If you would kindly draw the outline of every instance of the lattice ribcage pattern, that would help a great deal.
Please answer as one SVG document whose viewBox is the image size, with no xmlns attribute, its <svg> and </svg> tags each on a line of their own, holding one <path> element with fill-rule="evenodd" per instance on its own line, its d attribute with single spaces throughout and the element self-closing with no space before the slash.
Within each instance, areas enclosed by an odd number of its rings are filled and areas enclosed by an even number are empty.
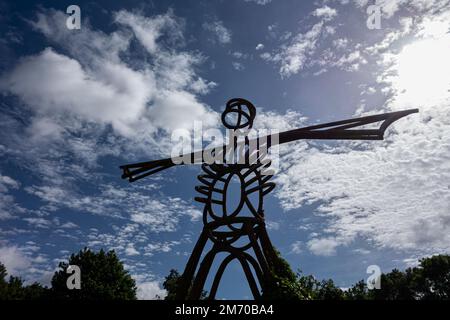
<svg viewBox="0 0 450 320">
<path fill-rule="evenodd" d="M 263 200 L 264 196 L 274 189 L 276 183 L 270 182 L 272 175 L 263 174 L 270 165 L 270 161 L 265 160 L 260 156 L 254 164 L 202 164 L 203 173 L 197 177 L 202 184 L 195 188 L 200 194 L 195 200 L 204 204 L 203 217 L 204 228 L 182 277 L 183 285 L 180 286 L 179 299 L 198 299 L 202 292 L 213 262 L 218 253 L 224 252 L 228 254 L 220 264 L 214 277 L 210 291 L 209 298 L 214 300 L 223 273 L 230 262 L 237 259 L 241 265 L 255 299 L 259 299 L 262 295 L 256 281 L 261 285 L 269 274 L 270 257 L 273 253 L 273 249 L 267 234 L 264 221 Z M 212 246 L 200 263 L 200 257 L 208 241 L 212 242 Z M 236 197 L 235 193 L 239 193 L 239 198 L 234 201 L 235 205 L 230 207 L 230 197 Z M 229 190 L 232 184 L 238 185 L 239 192 L 231 192 Z M 192 282 L 192 288 L 188 289 Z"/>
</svg>

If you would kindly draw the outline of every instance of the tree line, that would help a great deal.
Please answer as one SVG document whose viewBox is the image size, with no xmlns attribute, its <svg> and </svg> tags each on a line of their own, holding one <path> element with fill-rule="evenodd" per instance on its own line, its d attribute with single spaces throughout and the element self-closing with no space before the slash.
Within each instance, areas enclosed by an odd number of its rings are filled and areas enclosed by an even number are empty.
<svg viewBox="0 0 450 320">
<path fill-rule="evenodd" d="M 262 297 L 267 300 L 450 300 L 450 255 L 437 255 L 420 259 L 418 265 L 402 271 L 395 269 L 388 273 L 381 274 L 381 288 L 369 290 L 365 281 L 361 280 L 347 289 L 338 288 L 332 279 L 320 280 L 311 275 L 305 275 L 299 270 L 296 274 L 292 271 L 288 263 L 278 253 L 278 260 L 271 271 L 273 280 L 268 283 L 263 284 Z M 163 285 L 167 292 L 166 299 L 175 299 L 180 274 L 172 268 Z M 203 292 L 202 296 L 203 300 L 208 296 L 208 292 Z"/>
<path fill-rule="evenodd" d="M 22 278 L 11 276 L 7 280 L 7 271 L 4 265 L 0 261 L 0 300 L 113 300 L 136 300 L 136 282 L 126 270 L 114 251 L 107 251 L 102 250 L 95 252 L 86 248 L 76 254 L 72 254 L 67 262 L 60 262 L 58 266 L 60 268 L 54 274 L 51 281 L 51 287 L 43 286 L 36 282 L 30 285 L 24 285 Z M 81 271 L 81 290 L 69 289 L 67 285 L 67 281 L 71 274 L 66 272 L 69 265 L 75 265 L 79 267 Z"/>
<path fill-rule="evenodd" d="M 362 280 L 345 290 L 337 286 L 332 279 L 320 280 L 311 275 L 305 275 L 300 271 L 294 273 L 287 262 L 279 256 L 278 260 L 271 271 L 273 281 L 263 284 L 263 298 L 267 300 L 446 300 L 450 299 L 450 255 L 436 255 L 421 259 L 416 267 L 410 267 L 403 271 L 395 269 L 390 272 L 381 274 L 381 289 L 368 290 L 366 283 Z M 103 251 L 95 252 L 86 248 L 76 253 L 71 255 L 67 262 L 59 262 L 59 268 L 53 275 L 50 288 L 36 282 L 27 286 L 20 277 L 9 276 L 4 265 L 0 261 L 0 300 L 135 300 L 137 288 L 135 281 L 126 270 L 114 251 Z M 180 274 L 173 268 L 163 282 L 163 286 L 167 293 L 165 299 L 170 300 L 175 298 Z M 78 265 L 81 271 L 81 290 L 69 289 L 67 285 L 68 278 L 71 274 L 66 272 L 69 265 Z M 202 299 L 206 299 L 209 294 L 205 291 L 202 295 Z"/>
</svg>

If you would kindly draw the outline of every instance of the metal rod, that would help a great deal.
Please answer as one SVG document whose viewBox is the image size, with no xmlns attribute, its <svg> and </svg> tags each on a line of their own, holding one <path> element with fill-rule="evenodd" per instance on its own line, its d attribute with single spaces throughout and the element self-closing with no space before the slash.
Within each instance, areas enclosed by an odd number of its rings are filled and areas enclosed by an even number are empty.
<svg viewBox="0 0 450 320">
<path fill-rule="evenodd" d="M 278 136 L 278 142 L 272 142 L 272 135 L 251 140 L 250 139 L 249 143 L 255 142 L 255 140 L 263 141 L 267 139 L 268 148 L 277 144 L 282 144 L 294 141 L 306 139 L 325 140 L 383 140 L 385 131 L 389 125 L 401 118 L 413 113 L 417 113 L 418 109 L 407 110 L 357 118 L 344 120 L 317 125 L 281 132 Z M 176 165 L 171 158 L 157 160 L 130 164 L 119 166 L 123 171 L 122 178 L 127 179 L 131 182 L 135 181 L 158 172 Z M 192 164 L 200 164 L 204 162 L 203 154 L 207 152 L 211 153 L 212 149 L 207 149 L 180 156 L 184 159 L 189 158 Z M 349 129 L 373 123 L 383 121 L 382 125 L 377 129 Z M 227 150 L 228 145 L 214 148 L 217 150 Z M 237 146 L 242 145 L 244 141 L 237 143 Z"/>
</svg>

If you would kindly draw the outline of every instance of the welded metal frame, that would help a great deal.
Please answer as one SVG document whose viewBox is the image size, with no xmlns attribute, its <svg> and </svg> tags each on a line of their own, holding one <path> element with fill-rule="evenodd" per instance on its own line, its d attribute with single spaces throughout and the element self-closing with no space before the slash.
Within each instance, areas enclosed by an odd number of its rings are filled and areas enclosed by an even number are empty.
<svg viewBox="0 0 450 320">
<path fill-rule="evenodd" d="M 203 229 L 189 259 L 178 284 L 177 299 L 185 299 L 196 300 L 200 298 L 212 265 L 218 253 L 228 253 L 227 257 L 221 262 L 213 279 L 208 298 L 214 300 L 223 274 L 230 262 L 236 259 L 241 265 L 255 299 L 261 299 L 263 284 L 270 280 L 272 263 L 277 257 L 267 233 L 264 217 L 263 201 L 265 196 L 274 189 L 275 184 L 269 181 L 273 176 L 261 174 L 261 167 L 270 167 L 270 162 L 262 161 L 265 155 L 261 153 L 255 163 L 235 164 L 237 163 L 207 164 L 203 162 L 203 150 L 189 155 L 192 162 L 202 163 L 202 174 L 198 175 L 198 180 L 202 183 L 195 188 L 200 195 L 194 199 L 203 204 Z M 418 111 L 418 109 L 407 110 L 333 122 L 296 129 L 279 133 L 278 141 L 273 141 L 271 136 L 266 137 L 267 149 L 276 144 L 281 144 L 302 139 L 383 140 L 387 127 L 398 119 Z M 238 98 L 229 101 L 222 115 L 222 122 L 226 128 L 232 130 L 251 129 L 256 115 L 256 109 L 250 101 Z M 132 182 L 176 165 L 170 158 L 160 160 L 124 165 L 120 167 L 123 171 L 122 178 Z M 239 204 L 232 212 L 228 212 L 227 201 L 228 188 L 233 177 L 238 179 L 241 185 Z M 360 126 L 380 122 L 379 129 L 355 129 Z M 235 123 L 230 124 L 227 115 L 236 113 Z M 244 238 L 248 239 L 248 244 L 241 246 L 234 245 Z M 250 195 L 257 193 L 257 206 L 250 199 Z M 208 242 L 212 243 L 212 248 L 202 257 Z M 220 206 L 221 212 L 217 213 L 215 206 Z M 249 144 L 250 140 L 246 137 L 244 143 Z M 249 216 L 240 215 L 244 210 Z M 226 150 L 225 144 L 222 150 Z M 233 141 L 234 146 L 238 143 Z"/>
</svg>

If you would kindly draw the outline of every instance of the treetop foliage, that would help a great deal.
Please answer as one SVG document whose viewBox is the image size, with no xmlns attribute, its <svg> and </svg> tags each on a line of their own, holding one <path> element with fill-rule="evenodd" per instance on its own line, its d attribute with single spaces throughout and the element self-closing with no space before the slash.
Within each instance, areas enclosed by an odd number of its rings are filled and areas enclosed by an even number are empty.
<svg viewBox="0 0 450 320">
<path fill-rule="evenodd" d="M 395 269 L 390 272 L 381 275 L 381 289 L 369 290 L 364 280 L 359 281 L 351 287 L 345 290 L 336 286 L 332 279 L 319 281 L 311 275 L 305 275 L 300 271 L 294 273 L 287 262 L 277 253 L 277 257 L 271 264 L 271 280 L 263 284 L 263 299 L 270 300 L 446 300 L 450 299 L 450 255 L 437 255 L 421 259 L 418 266 L 409 268 L 403 271 Z M 136 283 L 126 270 L 114 251 L 104 251 L 94 252 L 86 248 L 70 256 L 68 262 L 61 262 L 52 279 L 50 288 L 45 287 L 38 283 L 25 285 L 20 277 L 11 276 L 7 278 L 8 274 L 4 265 L 0 263 L 0 300 L 32 300 L 37 299 L 74 300 L 136 300 Z M 175 299 L 178 282 L 181 276 L 176 270 L 172 269 L 162 285 L 167 292 L 165 299 Z M 78 265 L 81 271 L 81 290 L 68 290 L 66 281 L 71 274 L 66 272 L 69 265 Z M 206 290 L 202 295 L 202 300 L 207 298 Z"/>
</svg>

